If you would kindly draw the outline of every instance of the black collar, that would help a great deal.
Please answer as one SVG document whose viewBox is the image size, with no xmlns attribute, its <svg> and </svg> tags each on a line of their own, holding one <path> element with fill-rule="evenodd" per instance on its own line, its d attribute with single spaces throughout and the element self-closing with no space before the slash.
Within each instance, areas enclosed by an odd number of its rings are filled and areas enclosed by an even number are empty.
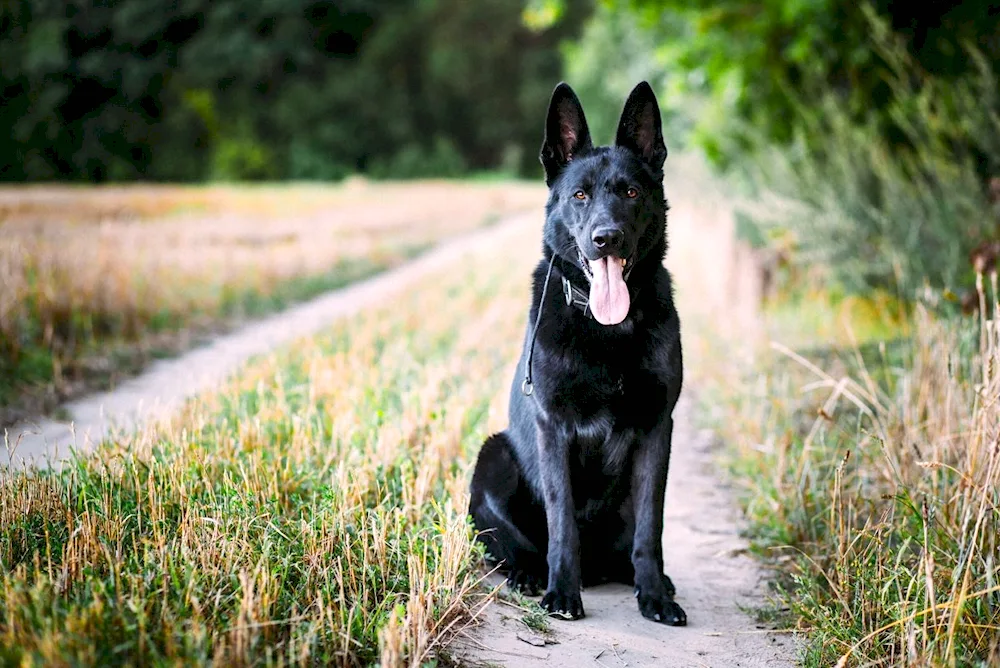
<svg viewBox="0 0 1000 668">
<path fill-rule="evenodd" d="M 589 307 L 589 293 L 576 286 L 563 274 L 561 278 L 564 296 L 567 305 L 574 306 L 582 311 L 586 317 L 593 319 L 593 315 Z M 626 282 L 634 267 L 634 264 L 626 270 L 623 278 Z"/>
<path fill-rule="evenodd" d="M 567 305 L 571 305 L 580 309 L 588 318 L 594 318 L 589 307 L 589 294 L 572 284 L 567 277 L 563 274 L 562 279 L 563 290 Z"/>
<path fill-rule="evenodd" d="M 533 395 L 532 366 L 533 352 L 551 275 L 556 257 L 553 252 L 550 256 L 534 323 L 531 333 L 527 356 L 525 362 L 525 375 L 520 389 L 525 396 Z M 570 281 L 563 274 L 562 281 L 567 305 L 573 305 L 582 310 L 587 317 L 594 318 L 589 308 L 589 296 L 581 290 L 572 285 Z M 634 267 L 630 267 L 622 277 L 626 280 Z"/>
</svg>

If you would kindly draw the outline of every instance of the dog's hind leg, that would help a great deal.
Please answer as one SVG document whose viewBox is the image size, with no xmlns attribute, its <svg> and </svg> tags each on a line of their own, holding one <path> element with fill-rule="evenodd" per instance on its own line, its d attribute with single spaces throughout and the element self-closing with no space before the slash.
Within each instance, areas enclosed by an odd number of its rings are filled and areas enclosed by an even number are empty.
<svg viewBox="0 0 1000 668">
<path fill-rule="evenodd" d="M 545 557 L 545 507 L 535 502 L 523 479 L 523 475 L 506 435 L 501 433 L 488 438 L 479 453 L 471 487 L 470 511 L 477 533 L 477 539 L 485 545 L 489 558 L 497 563 L 506 574 L 508 584 L 512 589 L 536 596 L 544 586 L 547 576 Z"/>
<path fill-rule="evenodd" d="M 633 502 L 630 496 L 623 507 L 621 516 L 604 518 L 599 525 L 603 528 L 598 539 L 588 535 L 586 539 L 582 538 L 584 585 L 589 586 L 606 582 L 613 582 L 635 586 L 635 570 L 632 561 L 634 526 Z M 662 574 L 662 583 L 667 596 L 672 597 L 677 593 L 671 580 L 666 574 Z"/>
</svg>

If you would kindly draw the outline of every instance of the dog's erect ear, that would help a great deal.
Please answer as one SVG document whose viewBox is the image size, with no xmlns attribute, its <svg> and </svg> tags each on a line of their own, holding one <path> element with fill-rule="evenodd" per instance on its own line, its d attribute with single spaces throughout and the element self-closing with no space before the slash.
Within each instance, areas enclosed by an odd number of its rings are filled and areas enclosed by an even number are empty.
<svg viewBox="0 0 1000 668">
<path fill-rule="evenodd" d="M 583 109 L 574 91 L 565 83 L 561 83 L 554 89 L 548 110 L 545 131 L 545 136 L 540 156 L 546 175 L 546 183 L 550 186 L 569 162 L 576 157 L 592 148 L 591 138 Z"/>
<path fill-rule="evenodd" d="M 660 110 L 653 90 L 647 82 L 643 81 L 634 88 L 627 99 L 619 124 L 616 137 L 616 145 L 631 150 L 657 172 L 661 171 L 667 155 L 667 150 L 663 140 Z"/>
</svg>

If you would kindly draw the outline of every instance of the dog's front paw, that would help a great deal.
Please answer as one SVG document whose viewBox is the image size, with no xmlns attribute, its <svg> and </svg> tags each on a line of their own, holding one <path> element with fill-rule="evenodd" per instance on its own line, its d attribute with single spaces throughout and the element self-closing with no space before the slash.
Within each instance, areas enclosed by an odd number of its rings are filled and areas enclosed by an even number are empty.
<svg viewBox="0 0 1000 668">
<path fill-rule="evenodd" d="M 673 586 L 668 577 L 664 576 L 660 587 L 653 586 L 646 588 L 637 585 L 635 592 L 640 612 L 645 618 L 672 626 L 686 626 L 687 622 L 686 612 L 673 600 Z"/>
<path fill-rule="evenodd" d="M 542 578 L 535 573 L 523 570 L 513 570 L 507 575 L 506 582 L 508 587 L 512 590 L 527 596 L 538 596 L 544 586 Z"/>
<path fill-rule="evenodd" d="M 550 616 L 557 617 L 568 620 L 582 619 L 585 615 L 579 589 L 564 591 L 560 589 L 555 589 L 546 592 L 539 604 L 547 611 Z"/>
</svg>

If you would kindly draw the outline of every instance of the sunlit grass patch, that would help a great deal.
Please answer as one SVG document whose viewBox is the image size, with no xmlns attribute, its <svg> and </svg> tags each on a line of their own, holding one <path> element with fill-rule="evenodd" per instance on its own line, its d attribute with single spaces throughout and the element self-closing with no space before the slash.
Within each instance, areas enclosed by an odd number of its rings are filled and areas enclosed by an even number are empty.
<svg viewBox="0 0 1000 668">
<path fill-rule="evenodd" d="M 826 345 L 846 346 L 909 337 L 912 327 L 910 316 L 912 307 L 885 292 L 875 291 L 868 295 L 852 295 L 832 294 L 829 289 L 814 288 L 801 291 L 786 291 L 775 296 L 763 309 L 763 315 L 768 323 L 768 328 L 786 344 L 794 346 L 808 346 L 820 340 Z"/>
<path fill-rule="evenodd" d="M 765 367 L 716 392 L 727 407 L 719 424 L 735 449 L 735 479 L 741 482 L 755 546 L 786 574 L 778 598 L 807 633 L 805 665 L 994 665 L 1000 658 L 1000 398 L 1000 340 L 993 320 L 980 333 L 974 321 L 942 322 L 917 309 L 910 322 L 911 337 L 855 346 L 814 346 L 806 355 L 776 344 Z"/>
<path fill-rule="evenodd" d="M 222 391 L 193 401 L 172 422 L 107 442 L 94 454 L 75 457 L 60 470 L 5 474 L 0 497 L 0 662 L 70 663 L 149 662 L 396 664 L 418 664 L 433 657 L 436 644 L 461 621 L 470 592 L 480 575 L 466 515 L 469 458 L 484 436 L 493 410 L 502 405 L 523 328 L 528 265 L 510 271 L 510 260 L 483 256 L 450 266 L 393 305 L 361 314 L 327 334 L 252 363 Z"/>
</svg>

